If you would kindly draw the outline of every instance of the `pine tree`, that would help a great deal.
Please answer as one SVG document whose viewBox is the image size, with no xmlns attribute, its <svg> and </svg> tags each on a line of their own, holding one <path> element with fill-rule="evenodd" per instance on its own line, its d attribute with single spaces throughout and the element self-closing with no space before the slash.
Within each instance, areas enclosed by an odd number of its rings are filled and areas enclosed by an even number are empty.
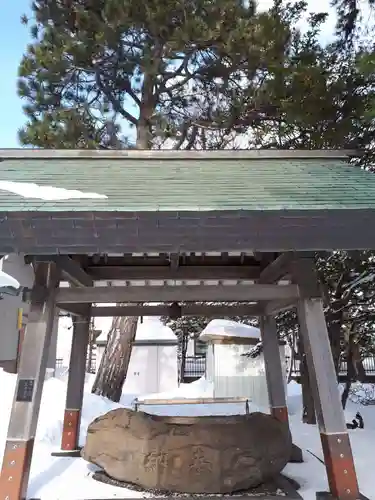
<svg viewBox="0 0 375 500">
<path fill-rule="evenodd" d="M 375 5 L 375 0 L 368 0 L 364 3 L 357 0 L 333 0 L 332 4 L 336 9 L 338 18 L 336 26 L 337 34 L 342 40 L 346 44 L 352 45 L 353 40 L 360 30 L 359 21 L 363 21 L 363 7 L 367 6 L 373 13 Z M 342 43 L 338 45 L 342 47 Z"/>
<path fill-rule="evenodd" d="M 254 1 L 244 3 L 240 0 L 176 0 L 137 2 L 130 0 L 37 0 L 32 5 L 33 21 L 30 29 L 34 40 L 28 47 L 19 69 L 19 94 L 26 102 L 24 110 L 28 119 L 26 126 L 19 132 L 22 144 L 46 148 L 124 148 L 133 147 L 141 149 L 167 147 L 191 149 L 200 143 L 204 146 L 204 130 L 213 117 L 224 87 L 235 78 L 238 64 L 251 55 L 255 69 L 267 55 L 279 50 L 268 33 L 271 14 L 256 15 Z M 95 393 L 117 398 L 126 376 L 127 367 L 122 366 L 129 357 L 131 343 L 136 331 L 137 318 L 114 318 L 107 347 L 94 388 Z M 276 19 L 270 23 L 284 32 L 287 28 Z M 216 147 L 224 145 L 219 135 L 216 139 Z"/>
<path fill-rule="evenodd" d="M 362 168 L 372 169 L 372 159 L 375 109 L 374 78 L 374 58 L 371 48 L 348 51 L 346 47 L 340 51 L 336 44 L 325 47 L 320 45 L 317 40 L 320 25 L 324 20 L 324 15 L 317 15 L 310 18 L 310 28 L 305 34 L 295 31 L 289 40 L 288 49 L 284 54 L 283 64 L 266 67 L 264 79 L 255 92 L 254 80 L 248 79 L 242 87 L 228 90 L 226 106 L 217 117 L 216 125 L 222 129 L 235 130 L 242 135 L 242 143 L 259 147 L 283 149 L 342 148 L 364 149 L 368 154 L 362 158 Z M 352 380 L 361 380 L 364 374 L 361 360 L 366 356 L 375 354 L 375 334 L 372 321 L 374 276 L 373 269 L 373 254 L 369 252 L 335 252 L 317 256 L 316 262 L 324 295 L 325 313 L 336 369 L 339 370 L 340 359 L 348 359 L 348 380 L 343 398 L 343 406 Z M 304 405 L 302 418 L 304 422 L 315 423 L 315 414 L 302 343 L 298 341 L 298 325 L 295 310 L 278 315 L 277 321 L 279 336 L 288 340 L 293 352 L 300 360 Z M 268 96 L 268 110 L 263 116 L 253 114 L 253 109 L 263 94 Z M 295 16 L 292 11 L 280 15 Z M 232 110 L 238 110 L 238 114 L 234 116 Z M 230 116 L 226 110 L 231 110 Z"/>
<path fill-rule="evenodd" d="M 258 29 L 262 21 L 256 15 L 253 1 L 245 5 L 239 0 L 204 0 L 188 1 L 176 0 L 143 2 L 108 0 L 56 0 L 39 0 L 33 3 L 34 22 L 31 32 L 35 40 L 28 48 L 20 66 L 19 94 L 28 101 L 24 108 L 29 120 L 21 135 L 22 143 L 45 147 L 126 147 L 130 144 L 143 149 L 160 146 L 170 137 L 174 137 L 173 147 L 189 146 L 197 125 L 194 121 L 200 112 L 204 84 L 217 78 L 228 79 L 235 69 L 225 61 L 250 34 Z M 135 129 L 135 141 L 129 140 L 129 128 Z M 257 43 L 265 46 L 265 38 Z"/>
<path fill-rule="evenodd" d="M 296 27 L 306 10 L 304 2 L 283 3 L 277 0 L 270 11 L 257 14 L 253 3 L 236 0 L 175 0 L 136 2 L 129 0 L 39 0 L 33 3 L 31 29 L 33 38 L 20 65 L 19 94 L 25 101 L 26 125 L 19 133 L 22 144 L 46 148 L 195 148 L 208 149 L 246 147 L 300 148 L 361 146 L 369 149 L 374 132 L 374 93 L 373 48 L 344 50 L 336 45 L 325 47 L 318 43 L 319 28 L 326 18 L 324 14 L 311 16 L 307 32 L 303 34 Z M 125 338 L 132 338 L 137 318 L 120 323 L 126 326 Z M 280 319 L 280 326 L 283 321 L 288 333 L 293 330 L 291 319 Z M 369 329 L 364 318 L 356 328 L 363 332 Z M 115 317 L 112 332 L 118 332 L 119 319 Z M 345 324 L 355 315 L 351 308 Z M 122 350 L 119 360 L 128 357 Z M 358 269 L 363 265 L 359 258 Z"/>
</svg>

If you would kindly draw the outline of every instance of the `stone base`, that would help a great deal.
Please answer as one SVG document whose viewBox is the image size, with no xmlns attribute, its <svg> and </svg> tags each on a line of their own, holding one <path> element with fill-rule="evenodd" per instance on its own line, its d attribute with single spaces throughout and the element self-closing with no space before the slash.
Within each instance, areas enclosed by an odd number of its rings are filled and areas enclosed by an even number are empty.
<svg viewBox="0 0 375 500">
<path fill-rule="evenodd" d="M 237 491 L 228 495 L 228 493 L 222 494 L 213 494 L 181 493 L 152 489 L 145 489 L 131 483 L 116 480 L 110 477 L 103 471 L 99 471 L 94 473 L 92 477 L 99 482 L 120 488 L 124 488 L 142 493 L 150 493 L 156 497 L 167 498 L 195 498 L 199 499 L 204 498 L 208 498 L 212 500 L 227 498 L 235 498 L 239 500 L 242 498 L 251 499 L 253 496 L 262 500 L 278 500 L 282 498 L 285 500 L 303 500 L 297 491 L 300 486 L 295 480 L 290 479 L 285 476 L 281 475 L 270 482 L 257 487 L 246 490 Z"/>
<path fill-rule="evenodd" d="M 289 461 L 292 453 L 292 441 L 288 427 L 269 415 L 258 412 L 245 415 L 186 417 L 156 416 L 123 408 L 119 408 L 97 418 L 89 425 L 85 445 L 82 451 L 82 457 L 119 481 L 136 484 L 143 489 L 150 489 L 188 493 L 221 494 L 253 488 L 266 483 L 279 475 Z"/>
</svg>

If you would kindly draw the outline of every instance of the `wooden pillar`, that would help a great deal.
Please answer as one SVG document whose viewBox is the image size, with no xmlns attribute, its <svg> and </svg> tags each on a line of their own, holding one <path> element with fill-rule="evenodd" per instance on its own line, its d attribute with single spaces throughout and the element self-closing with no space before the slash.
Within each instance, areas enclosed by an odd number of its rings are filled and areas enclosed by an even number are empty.
<svg viewBox="0 0 375 500">
<path fill-rule="evenodd" d="M 322 302 L 312 261 L 305 259 L 300 259 L 293 267 L 293 274 L 295 282 L 299 285 L 301 297 L 298 304 L 298 312 L 301 334 L 303 339 L 309 374 L 315 405 L 329 485 L 331 495 L 336 500 L 355 500 L 360 498 L 357 479 L 351 447 L 341 403 L 339 389 L 325 320 Z"/>
<path fill-rule="evenodd" d="M 55 291 L 58 284 L 58 275 L 54 264 L 39 264 L 36 269 L 34 285 L 31 295 L 31 304 L 24 336 L 18 371 L 15 395 L 12 407 L 0 479 L 0 498 L 6 500 L 22 500 L 26 498 L 29 475 L 43 387 L 55 313 Z"/>
<path fill-rule="evenodd" d="M 266 377 L 270 408 L 271 414 L 277 419 L 289 425 L 288 413 L 286 399 L 284 377 L 281 360 L 277 335 L 276 324 L 274 317 L 270 316 L 262 316 L 260 321 L 263 349 Z"/>
<path fill-rule="evenodd" d="M 76 316 L 73 320 L 73 328 L 72 345 L 70 358 L 68 384 L 64 417 L 61 448 L 66 455 L 79 455 L 79 433 L 83 400 L 86 369 L 87 352 L 89 339 L 90 315 L 90 308 L 88 308 L 86 317 Z"/>
</svg>

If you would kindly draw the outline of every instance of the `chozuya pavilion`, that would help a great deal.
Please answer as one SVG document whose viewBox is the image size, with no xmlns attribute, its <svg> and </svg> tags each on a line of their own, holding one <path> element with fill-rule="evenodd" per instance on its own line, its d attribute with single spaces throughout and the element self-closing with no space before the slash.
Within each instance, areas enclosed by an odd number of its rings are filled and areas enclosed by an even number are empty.
<svg viewBox="0 0 375 500">
<path fill-rule="evenodd" d="M 260 317 L 267 375 L 271 415 L 287 423 L 288 417 L 275 325 L 275 315 L 281 310 L 297 307 L 301 334 L 306 351 L 328 479 L 330 498 L 348 500 L 360 498 L 357 478 L 340 399 L 323 310 L 323 305 L 312 257 L 314 251 L 338 249 L 375 249 L 375 175 L 349 164 L 350 151 L 91 151 L 25 150 L 0 150 L 0 254 L 22 253 L 35 269 L 35 285 L 25 297 L 31 304 L 20 359 L 15 397 L 11 413 L 0 482 L 0 500 L 22 500 L 26 494 L 53 320 L 58 307 L 81 319 L 75 322 L 72 348 L 76 361 L 70 370 L 62 444 L 65 451 L 77 448 L 89 325 L 91 316 L 176 314 L 188 314 L 215 317 L 246 314 Z M 71 282 L 72 287 L 58 287 L 61 280 Z M 127 305 L 93 307 L 95 303 Z"/>
</svg>

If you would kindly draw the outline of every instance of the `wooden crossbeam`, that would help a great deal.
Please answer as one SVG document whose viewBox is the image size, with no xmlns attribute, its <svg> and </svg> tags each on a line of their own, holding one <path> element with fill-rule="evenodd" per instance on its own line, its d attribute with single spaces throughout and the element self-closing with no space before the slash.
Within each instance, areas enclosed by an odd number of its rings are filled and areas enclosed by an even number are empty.
<svg viewBox="0 0 375 500">
<path fill-rule="evenodd" d="M 258 266 L 249 266 L 245 265 L 241 266 L 205 265 L 197 265 L 177 266 L 174 259 L 171 266 L 152 265 L 124 266 L 91 266 L 87 268 L 87 273 L 95 280 L 193 280 L 254 280 L 259 278 L 260 272 Z"/>
<path fill-rule="evenodd" d="M 267 303 L 265 303 L 264 308 L 264 314 L 272 316 L 296 306 L 296 300 L 292 299 L 284 299 L 286 300 L 275 301 L 271 301 Z"/>
<path fill-rule="evenodd" d="M 191 304 L 181 305 L 181 316 L 203 316 L 211 318 L 216 318 L 226 316 L 259 316 L 262 312 L 261 305 L 254 304 L 240 304 L 224 305 L 202 304 Z M 102 306 L 92 307 L 91 312 L 91 317 L 138 316 L 172 316 L 174 311 L 171 305 L 129 305 L 127 306 Z M 59 304 L 60 308 L 69 313 L 80 316 L 84 314 L 86 304 Z"/>
<path fill-rule="evenodd" d="M 116 303 L 123 302 L 127 303 L 170 302 L 233 302 L 278 300 L 298 298 L 298 287 L 294 285 L 272 285 L 256 284 L 252 285 L 194 285 L 172 286 L 148 286 L 94 287 L 72 288 L 60 288 L 57 293 L 57 304 L 102 303 Z"/>
</svg>

